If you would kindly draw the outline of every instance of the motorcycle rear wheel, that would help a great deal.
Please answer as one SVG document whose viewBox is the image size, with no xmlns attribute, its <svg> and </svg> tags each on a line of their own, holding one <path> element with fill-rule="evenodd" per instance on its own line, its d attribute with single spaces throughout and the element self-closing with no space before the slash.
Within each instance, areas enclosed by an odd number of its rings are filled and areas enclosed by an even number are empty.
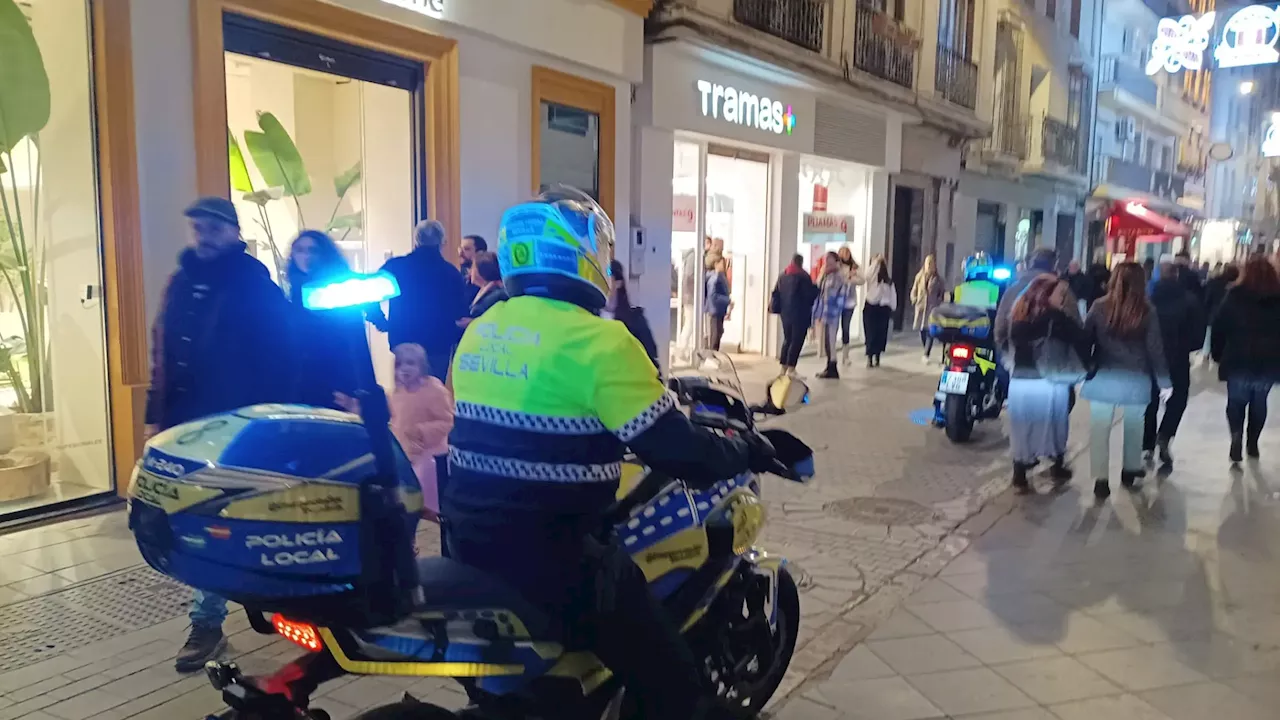
<svg viewBox="0 0 1280 720">
<path fill-rule="evenodd" d="M 967 395 L 947 395 L 944 408 L 945 430 L 948 439 L 957 443 L 967 442 L 971 436 L 974 424 L 974 418 L 970 408 L 970 401 Z"/>
</svg>

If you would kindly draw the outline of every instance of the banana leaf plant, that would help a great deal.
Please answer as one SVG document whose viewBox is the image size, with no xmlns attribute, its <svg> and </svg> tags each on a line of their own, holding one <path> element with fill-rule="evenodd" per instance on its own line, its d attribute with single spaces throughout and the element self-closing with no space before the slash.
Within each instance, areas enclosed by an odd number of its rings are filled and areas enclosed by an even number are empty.
<svg viewBox="0 0 1280 720">
<path fill-rule="evenodd" d="M 287 250 L 276 238 L 267 210 L 268 203 L 290 199 L 296 210 L 299 228 L 307 226 L 299 198 L 313 192 L 312 182 L 296 144 L 280 121 L 271 112 L 258 112 L 258 130 L 244 131 L 244 146 L 265 187 L 256 187 L 243 151 L 233 132 L 228 128 L 229 170 L 232 190 L 241 194 L 241 198 L 257 207 L 259 217 L 254 220 L 264 231 L 278 279 L 283 275 Z M 362 212 L 339 216 L 338 212 L 347 194 L 362 179 L 362 165 L 358 163 L 335 178 L 334 185 L 337 201 L 325 227 L 326 231 L 344 230 L 343 239 L 353 229 L 360 229 L 363 225 Z"/>
<path fill-rule="evenodd" d="M 41 222 L 42 175 L 39 157 L 39 134 L 50 120 L 51 88 L 44 62 L 30 25 L 15 0 L 0 0 L 0 297 L 8 296 L 8 307 L 18 314 L 22 335 L 0 340 L 0 372 L 14 388 L 17 410 L 31 414 L 49 409 L 48 379 L 49 357 L 46 268 Z M 18 148 L 25 139 L 27 147 Z M 19 172 L 25 177 L 20 185 Z"/>
</svg>

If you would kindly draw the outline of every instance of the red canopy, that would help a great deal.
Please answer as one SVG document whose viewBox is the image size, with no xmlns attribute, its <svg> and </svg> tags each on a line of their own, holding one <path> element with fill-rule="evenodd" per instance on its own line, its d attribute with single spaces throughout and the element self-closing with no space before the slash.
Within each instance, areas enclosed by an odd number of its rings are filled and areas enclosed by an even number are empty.
<svg viewBox="0 0 1280 720">
<path fill-rule="evenodd" d="M 1147 240 L 1146 236 L 1154 236 L 1158 240 L 1164 240 L 1171 236 L 1189 237 L 1191 232 L 1190 228 L 1176 220 L 1160 215 L 1140 203 L 1129 201 L 1115 202 L 1107 223 L 1107 234 L 1112 237 L 1123 236 Z"/>
</svg>

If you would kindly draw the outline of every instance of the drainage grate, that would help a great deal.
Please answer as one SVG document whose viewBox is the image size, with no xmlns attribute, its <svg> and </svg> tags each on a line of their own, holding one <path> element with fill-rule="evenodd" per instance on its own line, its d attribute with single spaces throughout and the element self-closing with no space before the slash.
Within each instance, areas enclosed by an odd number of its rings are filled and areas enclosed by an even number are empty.
<svg viewBox="0 0 1280 720">
<path fill-rule="evenodd" d="M 939 516 L 931 509 L 913 501 L 889 498 L 867 497 L 855 497 L 832 502 L 825 506 L 826 511 L 841 518 L 869 524 L 884 525 L 923 525 L 935 522 Z"/>
<path fill-rule="evenodd" d="M 53 596 L 67 605 L 116 625 L 128 631 L 142 629 L 187 613 L 192 597 L 192 590 L 146 567 L 140 567 L 132 570 L 68 589 Z"/>
<path fill-rule="evenodd" d="M 145 567 L 140 567 L 0 608 L 0 672 L 16 669 L 104 640 L 157 624 L 182 615 L 187 611 L 191 596 L 191 590 Z"/>
</svg>

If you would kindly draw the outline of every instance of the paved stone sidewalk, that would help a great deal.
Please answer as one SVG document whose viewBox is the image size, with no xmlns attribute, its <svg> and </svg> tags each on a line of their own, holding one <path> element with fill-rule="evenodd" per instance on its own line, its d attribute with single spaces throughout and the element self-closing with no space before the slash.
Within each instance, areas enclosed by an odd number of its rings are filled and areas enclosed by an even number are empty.
<svg viewBox="0 0 1280 720">
<path fill-rule="evenodd" d="M 762 545 L 792 560 L 802 583 L 802 629 L 798 651 L 779 696 L 796 689 L 810 674 L 853 645 L 907 592 L 963 548 L 954 530 L 1004 487 L 1006 442 L 1000 424 L 981 426 L 970 446 L 952 446 L 939 431 L 913 422 L 911 411 L 929 408 L 939 369 L 922 365 L 915 347 L 892 347 L 881 370 L 852 366 L 840 382 L 811 380 L 813 403 L 807 408 L 774 421 L 803 437 L 816 449 L 818 477 L 805 487 L 774 479 L 766 480 L 763 496 L 771 514 Z M 186 591 L 144 567 L 119 512 L 0 536 L 0 720 L 25 717 L 41 720 L 197 718 L 221 705 L 202 677 L 181 677 L 172 670 L 172 656 L 186 636 Z M 343 679 L 324 686 L 317 704 L 339 719 L 398 696 L 406 690 L 444 706 L 457 706 L 463 698 L 450 683 L 435 681 L 414 683 L 377 678 Z M 229 655 L 251 672 L 270 672 L 296 653 L 290 644 L 249 630 L 243 613 L 233 613 L 226 630 L 231 634 Z M 761 394 L 774 365 L 763 361 L 742 370 L 749 394 Z M 419 536 L 422 552 L 433 552 L 437 534 L 426 530 Z M 802 369 L 810 378 L 819 367 L 808 363 Z"/>
<path fill-rule="evenodd" d="M 875 628 L 857 647 L 809 678 L 775 716 L 781 720 L 1256 720 L 1280 717 L 1280 574 L 1276 573 L 1280 529 L 1280 429 L 1266 431 L 1262 459 L 1233 472 L 1228 469 L 1222 386 L 1210 384 L 1193 398 L 1177 443 L 1175 468 L 1132 495 L 1115 486 L 1110 503 L 1095 505 L 1083 460 L 1077 463 L 1078 480 L 1063 493 L 1022 498 L 1004 494 L 947 539 L 964 552 L 937 573 L 941 563 L 916 569 L 923 582 L 887 620 L 877 623 L 859 609 L 844 615 L 841 621 Z M 892 609 L 892 593 L 883 593 L 876 614 Z"/>
</svg>

